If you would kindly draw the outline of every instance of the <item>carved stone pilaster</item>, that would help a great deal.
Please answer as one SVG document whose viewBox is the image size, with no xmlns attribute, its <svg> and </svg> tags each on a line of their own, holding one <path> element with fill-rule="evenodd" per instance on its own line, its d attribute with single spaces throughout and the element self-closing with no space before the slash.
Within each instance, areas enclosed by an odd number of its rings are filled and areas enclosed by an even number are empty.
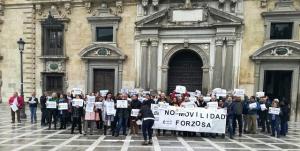
<svg viewBox="0 0 300 151">
<path fill-rule="evenodd" d="M 213 82 L 213 88 L 221 88 L 223 84 L 223 80 L 222 76 L 223 72 L 222 68 L 223 66 L 223 59 L 222 61 L 223 56 L 223 52 L 222 52 L 224 41 L 224 37 L 217 37 L 215 40 L 216 45 L 215 58 L 214 68 L 213 79 L 214 79 Z"/>
</svg>

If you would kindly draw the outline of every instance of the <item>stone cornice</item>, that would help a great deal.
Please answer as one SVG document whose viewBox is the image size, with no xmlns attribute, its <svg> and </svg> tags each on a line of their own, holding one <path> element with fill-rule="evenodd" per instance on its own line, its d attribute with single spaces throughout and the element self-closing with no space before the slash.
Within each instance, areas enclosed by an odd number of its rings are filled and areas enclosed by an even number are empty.
<svg viewBox="0 0 300 151">
<path fill-rule="evenodd" d="M 292 16 L 299 17 L 300 15 L 300 11 L 272 11 L 270 12 L 263 12 L 261 15 L 264 17 L 277 17 Z"/>
</svg>

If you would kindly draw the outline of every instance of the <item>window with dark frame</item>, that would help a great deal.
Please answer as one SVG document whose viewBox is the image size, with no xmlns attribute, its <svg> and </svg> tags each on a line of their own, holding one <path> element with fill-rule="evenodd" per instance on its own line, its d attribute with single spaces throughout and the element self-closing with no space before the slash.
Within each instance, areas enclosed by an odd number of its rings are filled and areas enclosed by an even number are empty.
<svg viewBox="0 0 300 151">
<path fill-rule="evenodd" d="M 63 90 L 63 75 L 45 75 L 44 81 L 45 87 L 45 91 L 56 92 L 62 92 Z"/>
<path fill-rule="evenodd" d="M 96 27 L 96 41 L 99 42 L 113 42 L 113 27 Z"/>
<path fill-rule="evenodd" d="M 293 22 L 273 22 L 271 23 L 270 34 L 270 39 L 292 39 L 293 26 Z"/>
</svg>

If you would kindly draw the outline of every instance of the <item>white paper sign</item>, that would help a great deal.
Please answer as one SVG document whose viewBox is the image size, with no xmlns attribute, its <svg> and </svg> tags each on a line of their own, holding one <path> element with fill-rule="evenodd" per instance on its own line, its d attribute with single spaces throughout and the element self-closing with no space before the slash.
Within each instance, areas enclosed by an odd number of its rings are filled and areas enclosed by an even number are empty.
<svg viewBox="0 0 300 151">
<path fill-rule="evenodd" d="M 177 93 L 183 94 L 186 93 L 186 87 L 184 86 L 177 85 L 175 91 Z"/>
<path fill-rule="evenodd" d="M 250 110 L 251 109 L 257 108 L 257 103 L 250 103 L 249 106 Z"/>
<path fill-rule="evenodd" d="M 117 100 L 117 108 L 128 108 L 128 101 L 126 100 Z"/>
<path fill-rule="evenodd" d="M 213 109 L 217 109 L 218 107 L 218 102 L 207 102 L 207 107 Z"/>
<path fill-rule="evenodd" d="M 68 103 L 59 103 L 58 108 L 58 110 L 68 110 Z"/>
<path fill-rule="evenodd" d="M 195 90 L 196 96 L 201 96 L 201 91 L 200 90 L 196 90 L 196 92 Z"/>
<path fill-rule="evenodd" d="M 138 125 L 142 125 L 142 121 L 141 120 L 137 120 L 136 123 Z"/>
<path fill-rule="evenodd" d="M 55 109 L 57 107 L 57 103 L 52 101 L 47 101 L 47 108 L 51 109 Z"/>
<path fill-rule="evenodd" d="M 226 97 L 227 95 L 227 91 L 224 89 L 222 89 L 216 93 L 217 98 L 222 97 Z"/>
<path fill-rule="evenodd" d="M 106 94 L 110 91 L 108 90 L 100 90 L 100 95 L 102 96 L 106 96 Z"/>
<path fill-rule="evenodd" d="M 194 102 L 184 102 L 183 105 L 184 108 L 194 108 L 195 106 Z"/>
<path fill-rule="evenodd" d="M 211 99 L 211 97 L 203 97 L 203 99 L 205 102 L 209 102 Z"/>
<path fill-rule="evenodd" d="M 132 109 L 131 112 L 131 116 L 136 117 L 138 116 L 140 109 Z"/>
<path fill-rule="evenodd" d="M 258 98 L 263 97 L 265 96 L 265 92 L 256 92 L 256 97 L 260 97 Z"/>
<path fill-rule="evenodd" d="M 195 97 L 189 97 L 189 100 L 192 102 L 197 102 L 197 98 Z"/>
<path fill-rule="evenodd" d="M 36 104 L 36 101 L 32 100 L 27 103 L 33 104 Z"/>
<path fill-rule="evenodd" d="M 265 104 L 264 104 L 260 104 L 260 107 L 262 111 L 268 110 L 267 109 Z"/>
<path fill-rule="evenodd" d="M 86 112 L 94 112 L 94 104 L 96 103 L 92 102 L 88 102 L 86 105 Z"/>
<path fill-rule="evenodd" d="M 273 114 L 278 115 L 280 114 L 280 108 L 269 107 L 269 114 Z"/>
<path fill-rule="evenodd" d="M 95 105 L 97 109 L 103 109 L 103 102 L 95 102 Z"/>
<path fill-rule="evenodd" d="M 74 88 L 72 89 L 73 91 L 73 95 L 81 95 L 82 93 L 82 89 L 80 88 Z"/>
<path fill-rule="evenodd" d="M 95 102 L 96 97 L 94 96 L 87 96 L 87 102 Z"/>
<path fill-rule="evenodd" d="M 10 104 L 11 109 L 15 112 L 19 109 L 18 108 L 16 104 L 12 104 L 11 106 Z"/>
<path fill-rule="evenodd" d="M 142 92 L 144 97 L 145 96 L 147 95 L 145 94 L 150 94 L 150 91 L 144 91 Z"/>
<path fill-rule="evenodd" d="M 72 102 L 72 106 L 76 106 L 83 107 L 83 100 L 81 99 L 73 99 Z"/>
<path fill-rule="evenodd" d="M 116 111 L 114 107 L 114 102 L 105 102 L 105 106 L 106 114 L 109 115 L 115 115 L 116 113 Z"/>
<path fill-rule="evenodd" d="M 243 97 L 244 97 L 245 91 L 245 89 L 234 89 L 234 96 Z"/>
</svg>

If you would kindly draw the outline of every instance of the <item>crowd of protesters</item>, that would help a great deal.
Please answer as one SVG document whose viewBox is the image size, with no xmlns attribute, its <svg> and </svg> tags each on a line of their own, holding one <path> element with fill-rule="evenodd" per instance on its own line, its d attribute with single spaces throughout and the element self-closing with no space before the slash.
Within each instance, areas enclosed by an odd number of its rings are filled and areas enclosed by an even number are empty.
<svg viewBox="0 0 300 151">
<path fill-rule="evenodd" d="M 75 95 L 71 93 L 64 94 L 54 93 L 49 93 L 45 92 L 38 100 L 34 92 L 28 101 L 31 117 L 31 123 L 37 123 L 36 111 L 39 103 L 41 110 L 41 126 L 47 126 L 50 130 L 52 126 L 56 129 L 59 122 L 59 129 L 65 129 L 71 125 L 71 134 L 73 134 L 76 127 L 80 134 L 88 135 L 99 134 L 102 130 L 104 135 L 111 135 L 117 137 L 121 134 L 126 136 L 129 128 L 131 135 L 138 135 L 139 130 L 141 130 L 145 141 L 144 140 L 143 145 L 152 144 L 152 139 L 153 131 L 152 127 L 154 123 L 154 116 L 151 110 L 151 104 L 167 103 L 171 106 L 185 107 L 186 103 L 191 101 L 189 93 L 177 94 L 174 92 L 167 96 L 163 93 L 157 95 L 143 94 L 144 95 L 134 94 L 130 95 L 126 93 L 119 93 L 115 96 L 109 92 L 104 95 L 99 93 L 81 94 Z M 216 96 L 210 94 L 210 100 L 204 100 L 204 96 L 200 95 L 193 101 L 195 107 L 207 108 L 207 102 L 218 102 L 219 108 L 227 109 L 226 133 L 232 140 L 238 131 L 239 138 L 244 134 L 255 134 L 260 130 L 261 133 L 267 133 L 275 137 L 286 136 L 288 131 L 289 105 L 286 100 L 270 99 L 266 96 L 258 98 L 254 96 L 248 97 L 240 97 L 229 95 L 217 98 Z M 163 130 L 158 129 L 156 135 L 165 135 L 184 136 L 194 137 L 197 136 L 214 138 L 218 136 L 225 138 L 225 134 L 200 133 L 192 132 L 186 132 Z M 12 123 L 15 123 L 15 114 L 16 112 L 18 122 L 21 122 L 20 117 L 20 110 L 24 105 L 24 99 L 16 93 L 9 99 L 9 106 L 16 105 L 19 110 L 15 110 L 11 109 Z M 93 112 L 86 112 L 86 106 L 74 106 L 72 100 L 75 99 L 83 99 L 86 105 L 88 96 L 95 96 L 95 102 L 102 102 L 102 109 L 95 106 Z M 47 102 L 67 103 L 69 107 L 65 110 L 60 110 L 58 108 L 47 108 Z M 116 100 L 128 100 L 128 108 L 116 108 Z M 280 108 L 280 115 L 270 114 L 268 111 L 269 107 Z M 105 108 L 110 104 L 114 104 L 115 113 L 113 114 Z M 137 116 L 132 116 L 130 111 L 134 109 L 140 110 Z M 254 108 L 249 105 L 254 103 L 258 104 Z"/>
</svg>

